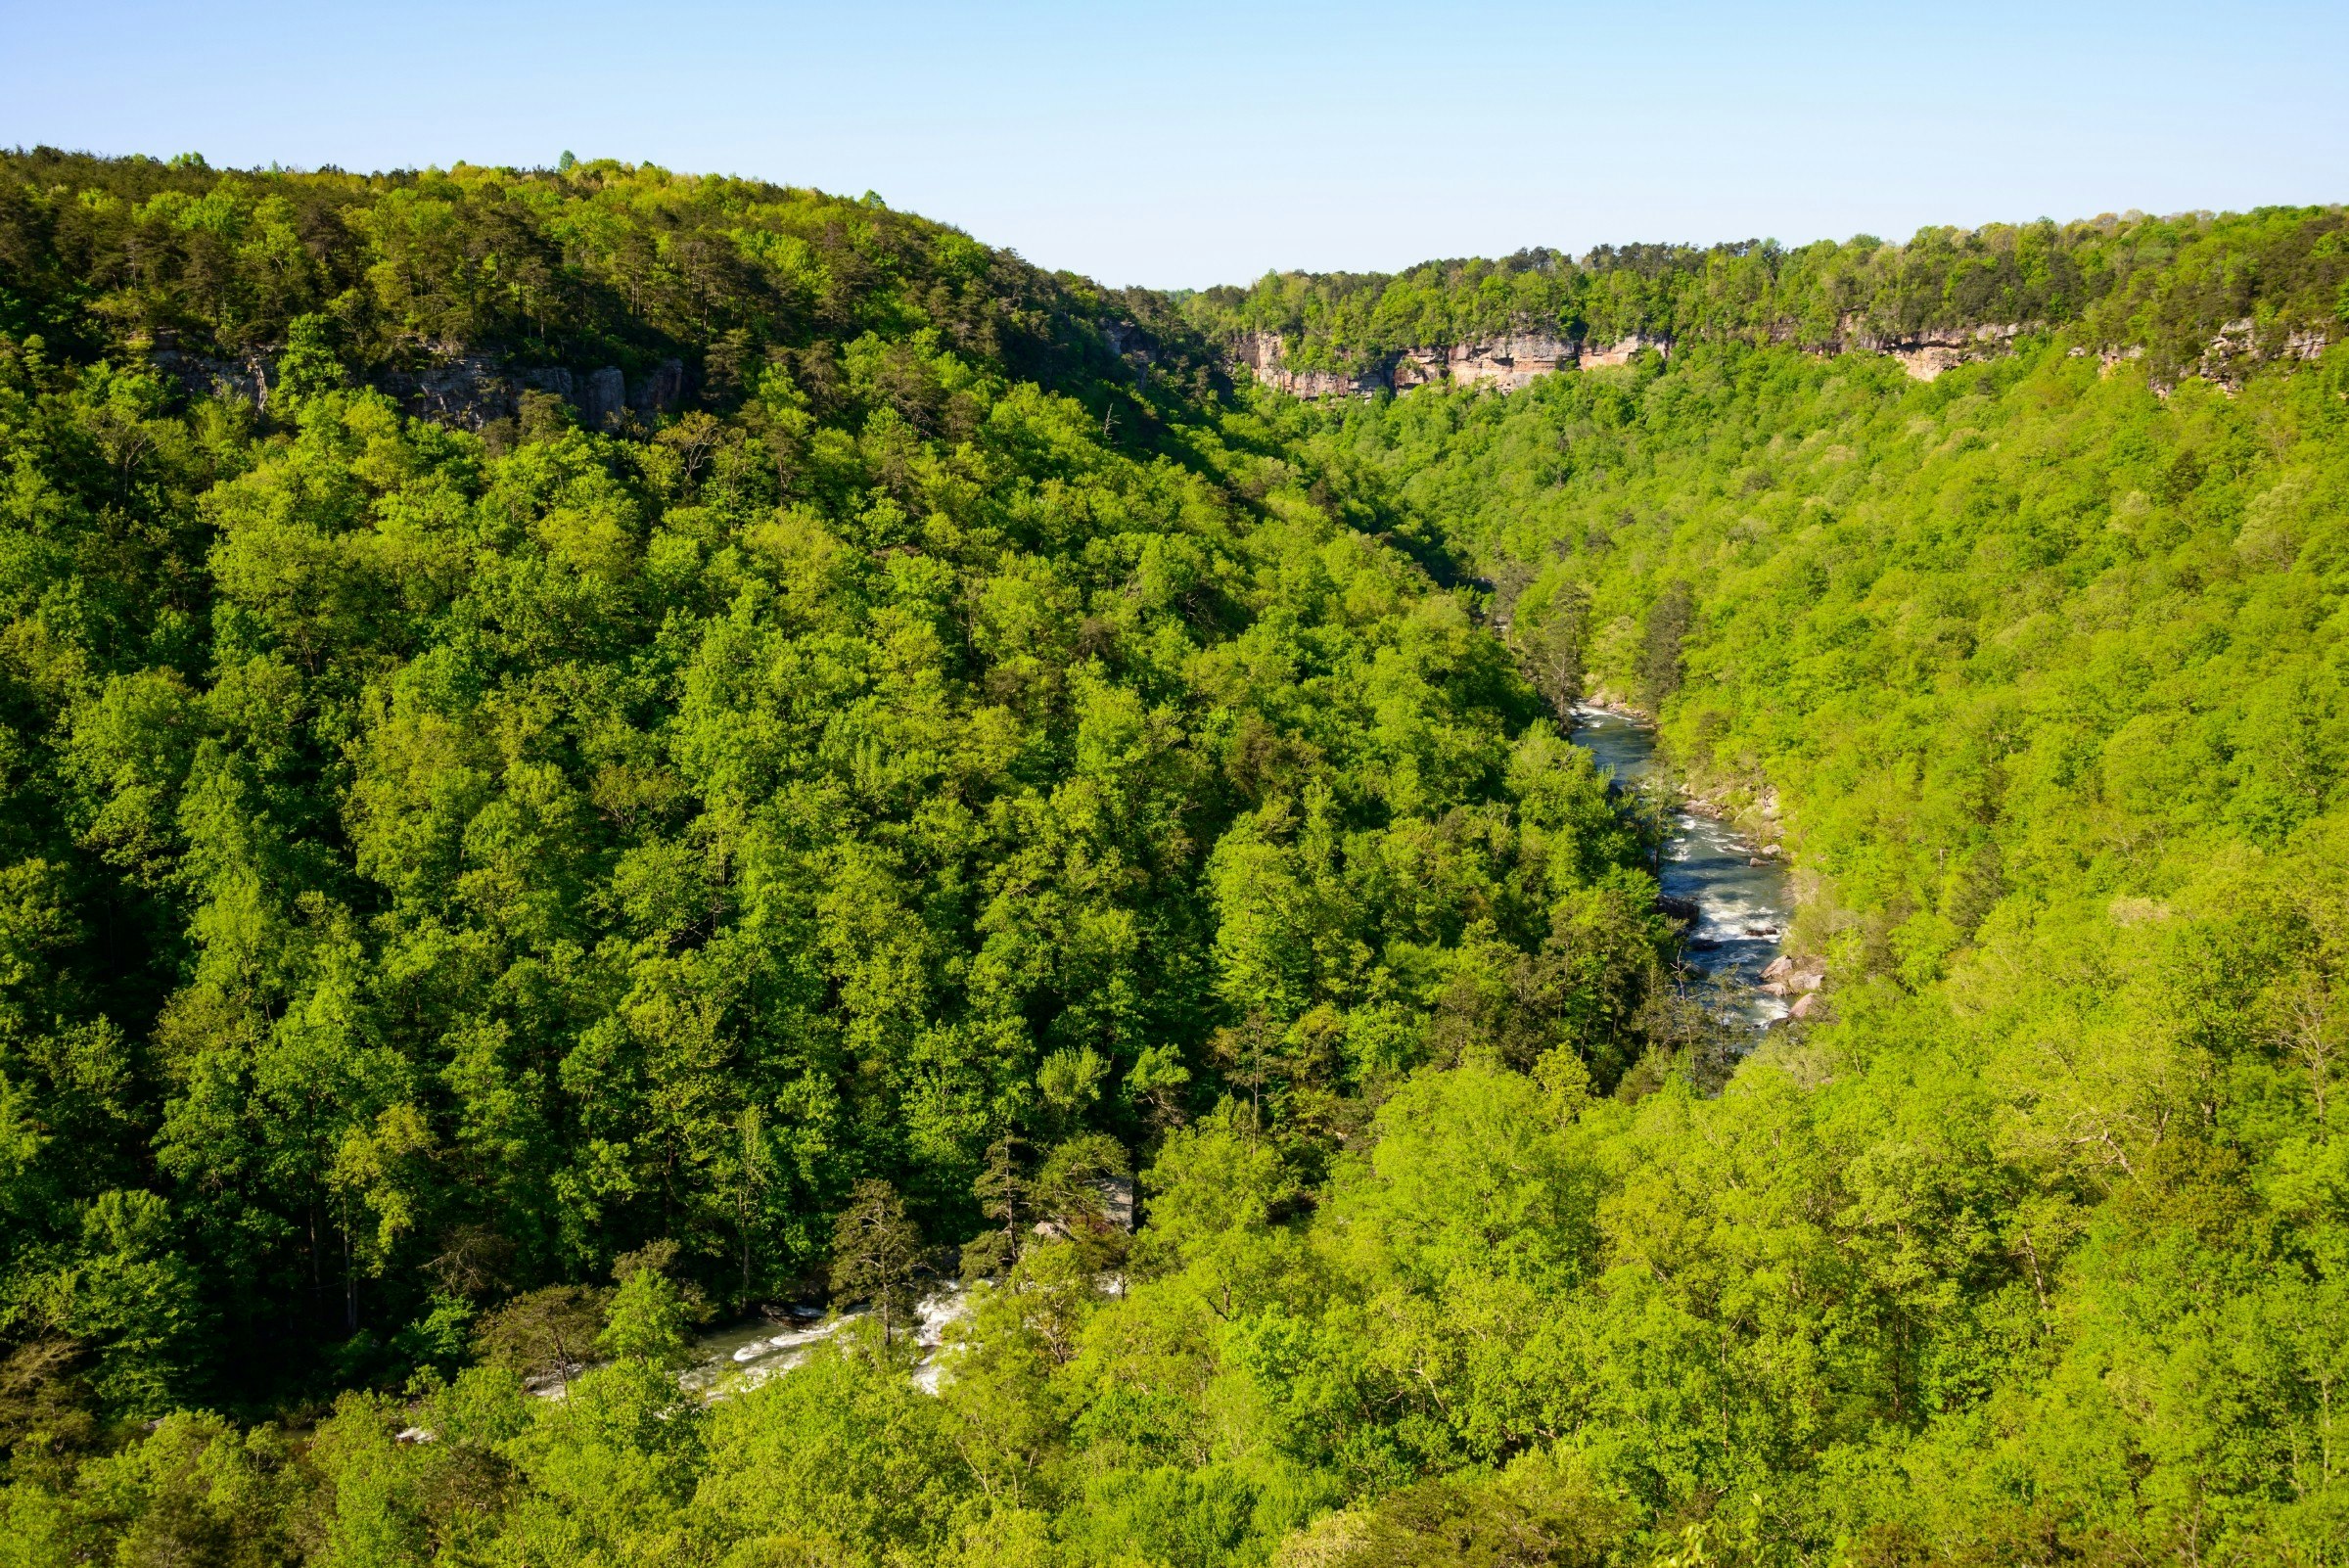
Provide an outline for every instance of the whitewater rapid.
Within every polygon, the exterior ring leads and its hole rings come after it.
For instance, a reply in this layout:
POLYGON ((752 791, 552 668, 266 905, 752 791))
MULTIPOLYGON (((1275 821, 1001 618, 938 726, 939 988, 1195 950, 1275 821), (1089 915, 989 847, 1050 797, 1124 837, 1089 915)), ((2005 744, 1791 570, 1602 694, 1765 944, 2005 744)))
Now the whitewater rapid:
MULTIPOLYGON (((1669 809, 1670 834, 1663 850, 1659 880, 1665 899, 1683 900, 1698 914, 1684 945, 1683 961, 1690 970, 1738 988, 1738 1005, 1760 1026, 1786 1016, 1787 1001, 1760 991, 1764 971, 1783 949, 1793 904, 1789 873, 1784 863, 1722 821, 1676 803, 1669 809)), ((1577 704, 1571 737, 1624 789, 1638 788, 1655 770, 1655 737, 1646 724, 1612 709, 1577 704)))

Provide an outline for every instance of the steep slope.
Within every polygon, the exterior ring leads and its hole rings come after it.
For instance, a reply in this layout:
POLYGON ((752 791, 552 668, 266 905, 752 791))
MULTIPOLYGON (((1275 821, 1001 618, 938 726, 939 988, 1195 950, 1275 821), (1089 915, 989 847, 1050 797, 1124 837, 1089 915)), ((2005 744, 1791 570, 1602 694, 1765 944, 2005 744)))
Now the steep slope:
MULTIPOLYGON (((1766 1047, 1717 1103, 1642 1111, 1618 1147, 1610 1239, 1616 1290, 1727 1357, 1729 1437, 1689 1471, 1733 1497, 1773 1474, 1743 1530, 1898 1562, 1945 1551, 2193 1554, 2221 1548, 2282 1561, 2341 1539, 2327 1436, 2341 1357, 2349 1150, 2339 1131, 2348 837, 2349 359, 2286 357, 2229 388, 2200 377, 2161 386, 2143 359, 2100 358, 2087 328, 2030 339, 1923 386, 1882 359, 1705 344, 1621 369, 1561 376, 1510 396, 1440 392, 1297 414, 1294 430, 1399 520, 1486 572, 1520 649, 1653 710, 1686 783, 1733 814, 1770 805, 1803 872, 1796 946, 1825 958, 1835 1025, 1766 1047), (1868 1430, 1830 1435, 1860 1407, 1868 1430)), ((1634 1441, 1627 1411, 1687 1386, 1685 1362, 1662 1377, 1578 1369, 1560 1389, 1636 1388, 1618 1414, 1584 1416, 1581 1445, 1634 1441)))
POLYGON ((961 358, 1052 386, 1116 382, 1120 354, 1174 359, 1187 378, 1183 329, 1144 292, 1109 293, 1076 277, 1048 275, 938 224, 819 192, 601 161, 539 172, 466 166, 367 176, 214 171, 198 160, 104 160, 47 150, 0 155, 0 331, 41 336, 55 353, 79 359, 112 349, 152 356, 201 397, 220 379, 246 397, 260 395, 299 317, 348 369, 425 412, 473 426, 514 410, 523 391, 559 388, 600 430, 609 418, 739 403, 779 357, 820 391, 830 348, 870 332, 892 340, 925 328, 961 358))
MULTIPOLYGON (((12 161, 11 308, 25 334, 5 349, 12 951, 6 1074, 27 1139, 10 1206, 8 1291, 20 1337, 75 1346, 108 1411, 251 1399, 306 1379, 394 1378, 448 1355, 479 1307, 534 1287, 603 1279, 619 1255, 674 1242, 681 1274, 735 1307, 816 1288, 834 1217, 858 1179, 892 1179, 939 1244, 969 1237, 989 1147, 1081 1147, 1106 1171, 1246 1073, 1254 1096, 1349 1091, 1419 1062, 1450 989, 1541 949, 1562 899, 1625 933, 1589 1047, 1618 1072, 1656 938, 1632 838, 1500 650, 1408 562, 1346 530, 1257 426, 1175 376, 1181 360, 1085 284, 1044 277, 951 231, 852 202, 595 164, 555 175, 255 176, 33 157, 12 161), (563 366, 686 355, 679 407, 593 411, 540 391, 468 429, 412 420, 369 382, 425 353, 563 366), (199 398, 140 356, 169 332, 182 355, 256 354, 267 386, 199 398)), ((1294 1134, 1309 1165, 1347 1117, 1294 1134)))

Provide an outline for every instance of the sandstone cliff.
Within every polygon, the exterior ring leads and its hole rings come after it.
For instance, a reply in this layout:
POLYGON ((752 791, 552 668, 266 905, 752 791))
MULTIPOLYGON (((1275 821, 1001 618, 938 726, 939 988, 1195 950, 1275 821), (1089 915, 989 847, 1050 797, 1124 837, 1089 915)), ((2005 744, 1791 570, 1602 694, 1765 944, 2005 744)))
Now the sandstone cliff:
POLYGON ((1333 395, 1365 394, 1392 387, 1392 383, 1375 372, 1359 376, 1321 370, 1293 370, 1286 367, 1284 342, 1278 334, 1249 333, 1241 335, 1233 346, 1236 365, 1264 384, 1308 399, 1333 395))
POLYGON ((1248 333, 1236 340, 1234 356, 1238 366, 1263 384, 1308 398, 1406 391, 1425 385, 1492 386, 1510 392, 1560 369, 1624 364, 1642 346, 1669 352, 1667 342, 1631 337, 1603 349, 1545 333, 1522 332, 1458 344, 1410 347, 1381 357, 1359 372, 1292 369, 1287 365, 1284 340, 1277 334, 1248 333))
POLYGON ((1965 328, 1930 328, 1908 334, 1874 332, 1856 317, 1846 316, 1839 324, 1839 339, 1821 348, 1825 353, 1867 352, 1885 354, 1899 361, 1911 377, 1929 382, 1956 365, 1995 354, 2009 346, 2025 329, 2019 324, 1988 324, 1965 328))
MULTIPOLYGON (((1244 334, 1236 344, 1236 363, 1262 383, 1307 398, 1406 392, 1427 385, 1489 386, 1511 392, 1563 368, 1589 369, 1623 365, 1643 348, 1670 355, 1672 341, 1634 335, 1604 346, 1530 331, 1463 344, 1407 348, 1383 356, 1359 373, 1289 369, 1282 338, 1268 333, 1244 334)), ((1871 353, 1892 357, 1914 379, 1930 382, 1952 367, 2004 353, 2030 326, 2009 322, 1892 333, 1876 329, 1855 316, 1846 316, 1829 340, 1801 342, 1791 325, 1773 339, 1821 354, 1871 353)), ((2260 340, 2247 319, 2230 323, 2187 374, 2206 377, 2232 390, 2249 365, 2268 358, 2314 359, 2327 341, 2322 333, 2298 332, 2271 343, 2260 340)), ((2100 355, 2108 372, 2118 362, 2142 355, 2142 348, 2106 348, 2100 355)))

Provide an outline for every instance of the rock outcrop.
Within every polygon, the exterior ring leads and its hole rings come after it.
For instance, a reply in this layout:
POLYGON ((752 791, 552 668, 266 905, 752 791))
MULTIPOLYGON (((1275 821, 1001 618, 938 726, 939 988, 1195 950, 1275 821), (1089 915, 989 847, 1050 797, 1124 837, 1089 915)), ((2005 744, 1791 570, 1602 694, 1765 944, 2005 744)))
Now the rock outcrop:
POLYGON ((1241 335, 1234 348, 1238 365, 1264 384, 1308 399, 1338 395, 1365 395, 1391 387, 1393 382, 1375 373, 1363 376, 1320 370, 1291 370, 1286 366, 1283 341, 1278 334, 1252 333, 1241 335))
POLYGON ((1889 333, 1872 330, 1855 316, 1847 316, 1838 324, 1839 338, 1822 348, 1828 353, 1865 352, 1883 354, 1898 360, 1911 378, 1928 382, 1957 365, 1998 354, 2026 329, 2015 323, 1984 324, 1971 327, 1925 328, 1910 333, 1889 333))
POLYGON ((589 373, 585 379, 583 395, 578 404, 583 422, 591 429, 606 429, 625 410, 625 387, 623 375, 618 367, 605 367, 589 373))
POLYGON ((1587 369, 1627 364, 1635 353, 1644 348, 1653 348, 1661 354, 1669 356, 1670 340, 1633 335, 1623 338, 1610 347, 1598 348, 1586 344, 1580 346, 1576 368, 1587 369))
POLYGON ((1764 970, 1761 989, 1766 993, 1777 996, 1809 996, 1819 993, 1823 989, 1825 969, 1824 960, 1815 957, 1800 960, 1782 953, 1764 970))
POLYGON ((170 346, 151 350, 148 362, 177 385, 187 396, 200 398, 219 395, 259 408, 265 404, 274 372, 276 354, 253 353, 235 360, 191 355, 170 346))
MULTIPOLYGON (((1290 369, 1282 337, 1269 333, 1246 333, 1235 344, 1236 364, 1263 384, 1308 398, 1406 392, 1427 385, 1491 386, 1509 392, 1562 369, 1593 369, 1626 364, 1642 349, 1669 356, 1674 346, 1669 339, 1631 335, 1605 346, 1529 331, 1446 346, 1421 346, 1394 351, 1358 372, 1290 369)), ((1828 355, 1852 352, 1879 353, 1897 360, 1911 377, 1928 382, 1957 365, 1991 357, 2006 349, 2027 329, 2023 324, 2004 323, 1888 333, 1872 329, 1856 316, 1846 316, 1830 340, 1806 344, 1813 351, 1828 355)), ((2250 322, 2235 323, 2213 345, 2205 363, 2220 368, 2261 356, 2249 340, 2250 322)), ((2297 333, 2270 354, 2313 359, 2326 346, 2323 334, 2297 333)), ((1791 326, 1773 341, 1801 342, 1791 326)), ((2228 385, 2224 369, 2207 373, 2228 385)))
MULTIPOLYGON (((683 361, 666 358, 632 381, 616 365, 582 372, 562 367, 516 366, 496 356, 446 351, 426 354, 417 364, 381 370, 364 379, 414 416, 475 431, 491 421, 517 415, 524 392, 549 393, 573 405, 585 428, 610 431, 630 413, 646 421, 682 406, 689 391, 683 361)), ((278 357, 274 351, 255 352, 239 359, 211 358, 163 347, 148 358, 192 397, 224 395, 258 408, 266 404, 278 357)))
POLYGON ((1462 385, 1494 385, 1506 392, 1521 389, 1537 378, 1576 364, 1580 345, 1543 334, 1507 335, 1486 343, 1455 345, 1445 350, 1444 369, 1450 380, 1462 385))
POLYGON ((2184 374, 2203 377, 2231 392, 2238 391, 2246 375, 2258 364, 2271 360, 2303 361, 2318 358, 2328 344, 2326 333, 2313 329, 2285 332, 2280 337, 2273 327, 2263 335, 2255 318, 2247 317, 2227 322, 2206 346, 2199 358, 2187 366, 2184 374))
POLYGON ((1261 383, 1308 398, 1371 394, 1380 391, 1403 392, 1429 385, 1495 386, 1505 392, 1520 389, 1539 377, 1583 363, 1622 363, 1642 340, 1630 340, 1620 357, 1586 360, 1580 344, 1542 333, 1507 334, 1472 342, 1406 348, 1385 356, 1360 373, 1289 369, 1283 340, 1275 333, 1243 334, 1234 347, 1237 364, 1261 383))

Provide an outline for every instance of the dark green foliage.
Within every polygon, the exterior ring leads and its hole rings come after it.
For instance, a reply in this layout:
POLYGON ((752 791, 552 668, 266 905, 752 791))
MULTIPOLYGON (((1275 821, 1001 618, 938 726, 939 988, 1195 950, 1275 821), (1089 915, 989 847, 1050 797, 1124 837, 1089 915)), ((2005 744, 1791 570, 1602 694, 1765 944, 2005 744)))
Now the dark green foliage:
POLYGON ((474 1343, 483 1360, 525 1377, 550 1376, 565 1380, 589 1361, 604 1324, 604 1292, 578 1285, 559 1284, 512 1297, 486 1315, 475 1331, 474 1343))
POLYGON ((908 1219, 901 1199, 886 1181, 859 1181, 836 1221, 830 1252, 829 1285, 836 1307, 865 1305, 880 1324, 885 1344, 891 1344, 911 1318, 916 1303, 917 1276, 923 1261, 919 1232, 908 1219))
MULTIPOLYGON (((926 328, 952 353, 1064 387, 1147 359, 1157 376, 1189 385, 1206 361, 1182 346, 1183 329, 1155 297, 1042 273, 951 230, 873 205, 808 191, 599 161, 535 171, 467 166, 366 176, 214 170, 199 162, 102 159, 42 149, 0 154, 0 334, 38 336, 80 356, 122 346, 235 361, 291 347, 304 387, 326 349, 362 374, 430 363, 453 350, 493 350, 515 365, 619 366, 631 375, 675 356, 712 402, 730 408, 755 395, 770 366, 787 366, 821 413, 847 391, 834 354, 868 333, 893 344, 926 328)), ((901 353, 879 367, 889 394, 918 428, 953 412, 950 398, 901 353)), ((1154 418, 1131 407, 1122 417, 1130 434, 1154 418)))
POLYGON ((1639 687, 1650 706, 1659 707, 1678 693, 1682 681, 1683 648, 1692 626, 1694 608, 1692 592, 1685 581, 1676 578, 1666 584, 1645 617, 1638 670, 1639 687))

